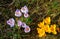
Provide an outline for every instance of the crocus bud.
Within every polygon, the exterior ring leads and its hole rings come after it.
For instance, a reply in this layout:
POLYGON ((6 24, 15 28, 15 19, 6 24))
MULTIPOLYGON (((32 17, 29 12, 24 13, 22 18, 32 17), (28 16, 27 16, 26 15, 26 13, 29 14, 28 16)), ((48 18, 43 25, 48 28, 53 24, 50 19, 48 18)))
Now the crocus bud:
POLYGON ((26 26, 26 25, 23 21, 22 26, 24 29, 26 26))
POLYGON ((24 14, 25 19, 26 18, 29 17, 29 14, 24 14))
POLYGON ((24 30, 25 34, 26 33, 30 32, 30 27, 28 26, 26 26, 24 30))
POLYGON ((21 28, 22 24, 22 23, 19 19, 17 22, 18 26, 20 26, 21 28))
POLYGON ((22 14, 20 10, 18 8, 15 12, 15 16, 19 17, 23 15, 22 14))

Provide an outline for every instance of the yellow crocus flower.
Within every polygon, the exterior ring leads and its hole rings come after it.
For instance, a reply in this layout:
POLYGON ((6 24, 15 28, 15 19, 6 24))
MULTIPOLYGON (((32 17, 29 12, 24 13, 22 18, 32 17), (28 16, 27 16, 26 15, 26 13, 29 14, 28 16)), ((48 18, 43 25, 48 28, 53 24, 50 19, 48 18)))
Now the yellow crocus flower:
POLYGON ((46 32, 50 33, 51 31, 49 25, 45 25, 44 28, 45 32, 46 32))
POLYGON ((57 34, 56 29, 56 24, 52 24, 54 25, 51 25, 50 30, 51 28, 51 32, 54 34, 57 34))
POLYGON ((37 30, 40 38, 41 37, 45 35, 45 31, 43 29, 37 28, 37 30))
POLYGON ((44 27, 44 20, 42 23, 41 21, 38 25, 40 28, 44 27))
POLYGON ((50 24, 51 20, 50 17, 46 17, 43 21, 47 24, 50 24))

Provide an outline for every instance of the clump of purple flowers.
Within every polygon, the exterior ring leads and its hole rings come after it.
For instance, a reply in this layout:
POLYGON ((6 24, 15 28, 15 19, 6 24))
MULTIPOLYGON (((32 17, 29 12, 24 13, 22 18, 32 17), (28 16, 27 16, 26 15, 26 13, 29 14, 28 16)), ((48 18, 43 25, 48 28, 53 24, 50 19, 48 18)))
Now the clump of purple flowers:
MULTIPOLYGON (((15 14, 16 17, 21 17, 23 12, 25 18, 29 17, 28 10, 27 6, 25 6, 20 9, 22 10, 16 9, 15 14)), ((18 27, 20 27, 24 28, 24 32, 26 33, 30 32, 30 27, 26 25, 27 24, 19 20, 17 22, 18 27)), ((9 18, 11 19, 7 20, 7 24, 11 26, 9 27, 14 27, 15 23, 15 20, 13 18, 9 18)))
POLYGON ((22 12, 23 13, 25 18, 29 17, 28 10, 27 6, 25 6, 20 9, 22 10, 17 9, 15 12, 15 16, 19 17, 22 16, 22 12))
POLYGON ((30 32, 30 27, 25 24, 24 22, 18 21, 18 25, 23 28, 24 28, 24 32, 26 33, 30 32))

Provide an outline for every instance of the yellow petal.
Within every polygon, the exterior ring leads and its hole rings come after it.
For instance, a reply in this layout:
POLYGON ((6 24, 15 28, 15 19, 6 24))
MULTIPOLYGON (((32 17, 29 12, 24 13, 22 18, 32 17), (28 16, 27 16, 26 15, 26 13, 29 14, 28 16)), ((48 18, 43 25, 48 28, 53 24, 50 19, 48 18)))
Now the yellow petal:
POLYGON ((49 25, 45 25, 44 28, 45 32, 46 32, 50 33, 51 31, 49 25))
POLYGON ((44 27, 44 22, 41 22, 37 25, 41 28, 44 27))
POLYGON ((43 20, 46 24, 50 24, 51 20, 50 17, 48 17, 43 20))
POLYGON ((58 33, 56 31, 52 32, 52 33, 56 35, 58 33))
POLYGON ((43 29, 37 28, 37 29, 39 36, 40 37, 44 36, 45 32, 43 29))
POLYGON ((52 32, 56 31, 56 25, 54 24, 53 25, 52 24, 50 28, 51 32, 52 32))

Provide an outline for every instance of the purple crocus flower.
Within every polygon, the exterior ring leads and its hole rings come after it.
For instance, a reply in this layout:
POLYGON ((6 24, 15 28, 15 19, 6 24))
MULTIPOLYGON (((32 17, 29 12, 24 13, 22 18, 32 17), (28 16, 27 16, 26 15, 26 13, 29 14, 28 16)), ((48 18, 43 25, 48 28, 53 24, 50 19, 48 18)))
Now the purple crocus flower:
POLYGON ((27 12, 28 14, 28 10, 27 6, 25 6, 21 8, 21 12, 26 14, 27 12))
POLYGON ((22 26, 24 29, 26 26, 26 25, 23 21, 22 26))
POLYGON ((25 33, 31 32, 29 31, 31 30, 29 26, 26 26, 24 30, 25 33))
POLYGON ((17 22, 18 26, 20 26, 21 28, 22 24, 22 23, 19 19, 17 22))
POLYGON ((7 20, 7 24, 11 26, 9 27, 14 27, 15 21, 13 18, 9 18, 11 19, 7 20))
POLYGON ((22 14, 20 10, 18 8, 15 12, 15 16, 19 17, 23 15, 22 14))
POLYGON ((29 14, 24 14, 25 19, 26 18, 29 17, 29 14))

